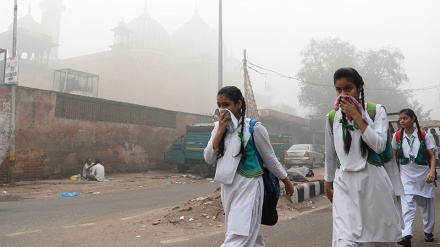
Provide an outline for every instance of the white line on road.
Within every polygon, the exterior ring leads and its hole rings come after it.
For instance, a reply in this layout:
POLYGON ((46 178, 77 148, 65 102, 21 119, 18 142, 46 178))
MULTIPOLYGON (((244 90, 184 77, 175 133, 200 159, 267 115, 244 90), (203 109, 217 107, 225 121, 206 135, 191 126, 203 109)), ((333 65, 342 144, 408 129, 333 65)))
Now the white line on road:
POLYGON ((160 243, 165 244, 167 244, 179 242, 191 240, 188 238, 175 238, 177 239, 172 239, 160 241, 160 243))
POLYGON ((142 216, 146 215, 152 212, 146 212, 138 215, 137 215, 126 217, 119 219, 123 221, 125 220, 128 220, 141 217, 142 216))
POLYGON ((32 230, 34 231, 19 232, 13 233, 6 236, 12 237, 13 236, 17 236, 21 235, 34 233, 41 232, 41 230, 32 230))
POLYGON ((71 228, 82 227, 95 225, 97 223, 84 223, 86 224, 74 225, 63 226, 63 228, 67 228, 67 229, 71 228))

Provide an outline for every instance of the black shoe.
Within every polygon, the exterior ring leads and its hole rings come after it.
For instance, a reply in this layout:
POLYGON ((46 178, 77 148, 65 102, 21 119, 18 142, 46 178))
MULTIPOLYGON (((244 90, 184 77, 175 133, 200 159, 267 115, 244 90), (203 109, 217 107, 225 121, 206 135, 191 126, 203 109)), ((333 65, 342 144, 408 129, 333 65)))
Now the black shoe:
POLYGON ((425 237, 425 241, 428 242, 433 242, 434 240, 433 234, 431 233, 424 233, 425 237))
POLYGON ((397 242, 398 244, 403 246, 406 247, 411 247, 411 240, 412 236, 410 235, 406 235, 408 236, 404 236, 401 241, 397 242))

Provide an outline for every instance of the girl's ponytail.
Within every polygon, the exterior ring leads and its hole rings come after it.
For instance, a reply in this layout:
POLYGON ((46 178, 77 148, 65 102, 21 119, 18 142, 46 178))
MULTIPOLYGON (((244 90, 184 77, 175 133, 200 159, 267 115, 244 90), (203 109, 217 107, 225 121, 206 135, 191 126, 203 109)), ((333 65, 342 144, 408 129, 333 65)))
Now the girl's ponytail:
MULTIPOLYGON (((242 117, 241 126, 241 134, 242 132, 244 136, 244 130, 245 120, 246 104, 243 96, 242 100, 242 104, 241 113, 242 117)), ((237 155, 238 157, 241 153, 241 157, 240 161, 243 163, 246 161, 247 157, 247 155, 245 151, 245 148, 243 140, 242 139, 240 147, 240 151, 237 155)))
MULTIPOLYGON (((350 150, 352 139, 350 132, 347 127, 342 130, 345 131, 344 136, 345 136, 344 143, 344 150, 347 155, 350 151, 350 150)), ((343 125, 347 125, 347 118, 345 113, 342 113, 342 117, 343 125)))
POLYGON ((418 133, 419 140, 421 143, 422 139, 425 143, 424 148, 424 154, 423 156, 425 160, 429 161, 431 157, 431 156, 428 149, 427 149, 425 137, 427 136, 422 136, 422 132, 419 125, 418 118, 416 117, 415 121, 418 133))

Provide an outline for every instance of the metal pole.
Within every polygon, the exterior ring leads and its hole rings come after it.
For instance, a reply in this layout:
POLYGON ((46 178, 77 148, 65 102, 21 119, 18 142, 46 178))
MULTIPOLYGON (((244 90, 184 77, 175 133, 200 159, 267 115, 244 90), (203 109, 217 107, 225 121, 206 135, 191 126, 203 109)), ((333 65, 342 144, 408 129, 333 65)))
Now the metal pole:
POLYGON ((223 64, 223 59, 222 54, 223 56, 222 47, 222 0, 219 0, 219 38, 218 57, 218 90, 220 90, 223 86, 223 69, 222 62, 223 64))
MULTIPOLYGON (((15 133, 16 125, 15 127, 16 121, 16 85, 12 83, 11 90, 11 122, 10 145, 10 164, 8 176, 8 181, 11 186, 15 185, 14 175, 15 155, 15 133)), ((14 10, 13 33, 12 56, 12 57, 16 57, 17 53, 17 47, 16 49, 17 41, 17 0, 14 0, 14 10)))

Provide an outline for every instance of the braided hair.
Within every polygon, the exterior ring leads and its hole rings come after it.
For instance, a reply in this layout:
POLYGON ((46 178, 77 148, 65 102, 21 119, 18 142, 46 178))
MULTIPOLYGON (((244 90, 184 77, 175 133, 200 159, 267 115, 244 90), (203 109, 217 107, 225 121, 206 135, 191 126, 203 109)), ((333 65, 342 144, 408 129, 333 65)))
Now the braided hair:
MULTIPOLYGON (((417 128, 419 141, 421 141, 425 139, 424 135, 423 137, 422 134, 421 129, 419 125, 418 119, 415 113, 412 109, 403 109, 398 113, 401 114, 405 114, 411 118, 413 119, 414 118, 415 119, 415 123, 417 128)), ((431 155, 430 156, 429 150, 428 150, 426 145, 425 145, 423 158, 426 160, 429 160, 431 155)), ((401 159, 404 156, 403 153, 402 147, 401 144, 399 148, 398 146, 397 154, 397 158, 401 159)), ((400 131, 400 140, 403 141, 403 136, 404 130, 403 126, 400 131)))
MULTIPOLYGON (((341 68, 337 70, 334 74, 334 84, 336 84, 336 81, 340 79, 345 78, 355 84, 357 89, 362 86, 360 98, 362 106, 365 111, 365 102, 364 87, 363 89, 364 83, 363 79, 361 76, 355 69, 348 67, 345 68, 341 68)), ((352 137, 349 130, 345 128, 344 150, 347 155, 350 151, 351 144, 352 140, 352 137)), ((368 153, 368 146, 362 138, 360 140, 360 145, 362 157, 366 157, 368 153)), ((347 117, 345 113, 342 113, 342 120, 344 124, 347 124, 347 117)))
MULTIPOLYGON (((241 122, 239 123, 239 127, 241 124, 241 133, 243 133, 244 128, 244 124, 246 109, 246 105, 245 100, 241 92, 237 87, 233 86, 228 86, 224 87, 218 91, 217 96, 222 95, 231 100, 236 104, 240 101, 242 101, 241 114, 241 122)), ((225 149, 224 140, 226 135, 226 131, 225 131, 219 144, 219 146, 217 154, 217 159, 223 158, 225 149)), ((243 162, 246 160, 247 156, 245 150, 244 144, 245 143, 241 142, 240 148, 240 152, 234 157, 239 157, 237 156, 241 155, 241 157, 240 161, 243 162)))

